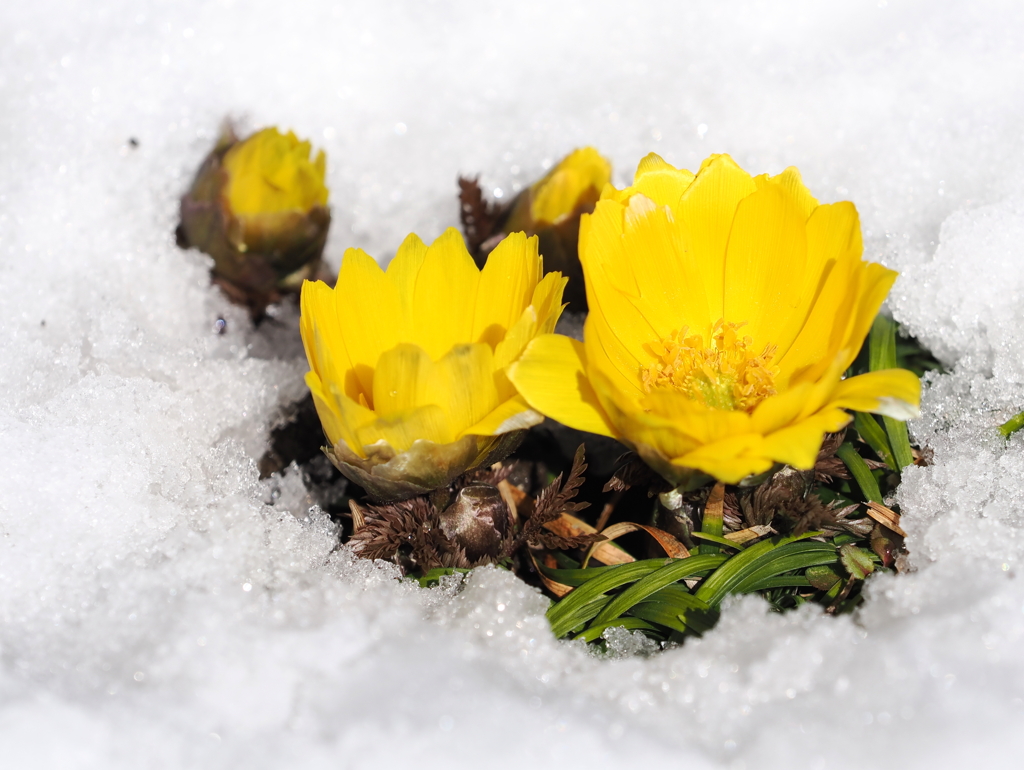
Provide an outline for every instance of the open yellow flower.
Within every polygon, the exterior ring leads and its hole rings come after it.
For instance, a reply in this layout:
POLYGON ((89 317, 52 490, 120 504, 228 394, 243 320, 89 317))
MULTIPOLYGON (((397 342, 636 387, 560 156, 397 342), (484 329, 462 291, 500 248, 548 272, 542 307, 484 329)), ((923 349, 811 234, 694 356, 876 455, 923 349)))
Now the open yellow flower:
POLYGON ((696 174, 675 168, 653 153, 640 162, 632 187, 619 191, 607 187, 593 214, 582 220, 579 243, 590 310, 582 343, 554 334, 536 338, 508 374, 528 403, 539 411, 570 426, 620 439, 673 484, 697 483, 705 474, 732 484, 783 463, 802 469, 812 468, 824 434, 841 428, 851 420, 845 409, 876 412, 904 420, 917 414, 921 388, 917 377, 905 370, 880 371, 844 379, 897 273, 863 259, 859 219, 851 202, 818 205, 793 167, 774 177, 752 177, 726 155, 710 156, 696 174))
POLYGON ((407 237, 385 272, 361 249, 346 251, 334 290, 322 282, 305 282, 301 298, 301 333, 311 371, 305 376, 330 446, 325 449, 337 468, 379 500, 394 500, 421 494, 444 485, 466 471, 498 460, 516 446, 523 430, 544 419, 521 398, 504 372, 535 336, 552 332, 562 308, 561 299, 565 281, 559 273, 544 275, 536 239, 513 233, 494 249, 482 271, 476 267, 457 231, 450 228, 428 248, 415 234, 407 237))

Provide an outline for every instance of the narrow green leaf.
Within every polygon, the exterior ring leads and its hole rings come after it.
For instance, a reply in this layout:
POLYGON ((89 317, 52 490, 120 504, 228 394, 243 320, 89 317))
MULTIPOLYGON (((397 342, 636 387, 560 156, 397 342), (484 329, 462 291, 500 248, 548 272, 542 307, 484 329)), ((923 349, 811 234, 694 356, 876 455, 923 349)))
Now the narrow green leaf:
POLYGON ((785 575, 765 579, 759 582, 745 593, 750 593, 779 588, 808 588, 812 587, 810 581, 805 577, 797 575, 785 575))
POLYGON ((551 607, 547 613, 548 618, 556 637, 562 637, 578 624, 575 613, 606 592, 633 582, 662 567, 671 560, 665 559, 654 559, 614 566, 581 585, 551 607))
POLYGON ((859 580, 865 579, 874 569, 874 561, 870 552, 852 545, 845 545, 840 547, 839 552, 840 559, 844 567, 851 576, 859 580))
POLYGON ((695 595, 712 607, 717 607, 721 600, 748 576, 770 558, 771 551, 777 547, 809 538, 821 534, 820 532, 809 532, 801 535, 762 541, 733 556, 704 580, 695 595))
POLYGON ((643 604, 651 604, 673 613, 684 623, 689 630, 701 635, 714 626, 717 621, 719 614, 718 610, 710 607, 701 600, 694 596, 683 583, 675 583, 666 586, 648 598, 643 604))
POLYGON ((543 574, 550 579, 560 583, 574 587, 581 585, 586 582, 613 568, 613 566, 592 567, 584 569, 562 569, 548 568, 538 563, 538 567, 543 574))
POLYGON ((854 427, 864 440, 891 469, 897 470, 898 468, 890 443, 885 431, 873 415, 861 412, 854 412, 854 427))
POLYGON ((821 565, 838 563, 838 556, 835 547, 829 543, 807 542, 799 542, 778 547, 758 562, 756 568, 750 569, 745 577, 731 591, 735 593, 746 593, 762 590, 764 582, 786 573, 821 565))
POLYGON ((582 631, 585 627, 611 599, 608 595, 602 594, 572 608, 572 611, 561 617, 558 638, 563 637, 570 633, 582 631))
POLYGON ((704 532, 691 532, 690 535, 693 539, 709 541, 738 551, 744 550, 745 546, 732 541, 724 537, 714 535, 704 532))
POLYGON ((869 371, 875 371, 896 368, 897 364, 896 353, 896 324, 892 319, 880 314, 875 318, 869 336, 869 371))
POLYGON ((679 614, 663 603, 655 601, 645 601, 633 606, 630 611, 633 616, 649 622, 654 623, 685 634, 690 630, 679 614))
POLYGON ((877 483, 866 463, 850 442, 844 442, 839 448, 836 453, 847 467, 866 498, 874 502, 883 503, 882 496, 877 483))
POLYGON ((667 585, 717 567, 728 559, 723 555, 700 555, 674 561, 658 570, 643 577, 607 604, 593 621, 597 623, 609 621, 621 615, 634 605, 667 585))
POLYGON ((901 471, 908 466, 914 464, 914 458, 912 449, 909 439, 908 430, 905 422, 888 416, 882 417, 897 466, 897 470, 901 471))
MULTIPOLYGON (((898 368, 896 337, 896 323, 891 319, 880 315, 875 318, 869 337, 869 366, 871 371, 898 368)), ((901 470, 914 462, 905 423, 890 417, 882 417, 888 439, 887 445, 891 448, 893 462, 888 458, 883 458, 894 470, 901 470)), ((861 433, 859 423, 856 428, 861 433)))

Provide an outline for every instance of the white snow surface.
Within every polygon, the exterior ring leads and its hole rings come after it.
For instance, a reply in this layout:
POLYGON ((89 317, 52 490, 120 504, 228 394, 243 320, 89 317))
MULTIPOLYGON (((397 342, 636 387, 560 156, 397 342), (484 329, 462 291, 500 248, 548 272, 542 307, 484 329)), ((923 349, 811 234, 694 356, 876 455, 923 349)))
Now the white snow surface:
POLYGON ((1024 439, 1000 440, 994 427, 1024 406, 1024 10, 1019 2, 518 2, 47 2, 4 2, 0 16, 0 392, 0 764, 7 768, 213 768, 512 767, 543 760, 546 767, 792 768, 1018 766, 1024 747, 1024 439), (397 581, 393 572, 338 551, 335 526, 314 508, 295 473, 260 483, 255 465, 282 407, 303 394, 301 350, 273 351, 294 318, 259 332, 208 283, 206 258, 173 245, 177 200, 227 115, 248 130, 271 124, 293 128, 327 151, 334 222, 327 255, 336 266, 347 246, 361 246, 385 262, 410 230, 430 239, 457 222, 456 175, 481 173, 486 189, 509 197, 575 145, 594 144, 613 159, 620 184, 649 150, 692 169, 710 152, 728 152, 754 173, 796 165, 822 201, 853 199, 862 215, 867 256, 903 271, 888 304, 895 317, 941 354, 951 373, 930 377, 914 436, 934 449, 934 466, 909 470, 899 497, 916 572, 870 579, 866 606, 853 617, 829 618, 813 607, 779 616, 754 597, 733 602, 705 638, 650 657, 622 638, 619 657, 603 660, 552 638, 543 616, 546 600, 505 571, 480 569, 459 586, 427 591, 397 581))

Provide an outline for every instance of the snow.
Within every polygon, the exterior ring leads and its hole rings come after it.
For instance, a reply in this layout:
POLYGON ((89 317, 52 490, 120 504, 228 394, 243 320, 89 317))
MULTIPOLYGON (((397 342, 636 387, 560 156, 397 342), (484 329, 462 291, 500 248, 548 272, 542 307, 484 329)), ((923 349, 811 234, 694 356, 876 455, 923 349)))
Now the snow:
POLYGON ((1024 405, 1024 53, 1024 7, 1012 2, 560 3, 410 2, 406 3, 106 2, 6 3, 0 11, 0 438, 0 742, 5 766, 21 768, 208 768, 520 766, 527 761, 605 767, 661 762, 693 768, 846 768, 872 763, 909 767, 1016 766, 1024 714, 1024 437, 999 438, 994 428, 1024 405), (776 616, 754 597, 731 602, 714 632, 677 650, 645 657, 645 646, 623 635, 611 660, 551 639, 541 596, 498 569, 479 569, 461 585, 428 592, 400 582, 385 568, 352 559, 295 475, 260 483, 255 465, 279 410, 303 393, 304 363, 286 324, 258 332, 208 284, 206 258, 175 248, 176 201, 226 115, 250 130, 270 123, 292 128, 327 151, 334 220, 326 256, 336 265, 350 244, 386 260, 410 230, 430 239, 457 220, 455 176, 479 172, 485 188, 510 196, 574 146, 593 143, 612 158, 620 184, 651 149, 693 169, 708 153, 728 151, 749 170, 775 172, 794 164, 822 200, 852 199, 862 215, 867 256, 904 271, 889 301, 892 313, 940 354, 952 373, 930 377, 915 436, 935 449, 935 466, 910 470, 899 495, 916 573, 870 579, 867 605, 855 617, 826 618, 813 608, 776 616))

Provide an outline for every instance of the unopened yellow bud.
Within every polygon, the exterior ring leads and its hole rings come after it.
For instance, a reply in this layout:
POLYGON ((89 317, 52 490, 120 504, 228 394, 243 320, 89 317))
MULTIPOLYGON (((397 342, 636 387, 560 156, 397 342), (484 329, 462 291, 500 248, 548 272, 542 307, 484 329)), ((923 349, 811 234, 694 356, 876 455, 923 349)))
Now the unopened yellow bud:
POLYGON ((601 191, 611 180, 611 164, 592 147, 585 147, 573 151, 551 170, 548 175, 530 188, 530 213, 536 229, 545 225, 557 225, 575 213, 582 207, 591 210, 598 199, 601 191))
POLYGON ((326 206, 329 191, 324 183, 326 166, 324 151, 319 151, 314 159, 310 159, 312 149, 309 141, 300 141, 292 131, 282 135, 276 127, 261 130, 244 141, 236 144, 224 155, 223 165, 228 177, 225 191, 231 211, 238 217, 293 211, 307 212, 315 206, 326 206))
POLYGON ((321 256, 329 227, 328 190, 324 183, 326 160, 322 150, 311 159, 311 143, 299 140, 292 131, 282 135, 276 128, 266 128, 241 141, 228 129, 205 160, 181 204, 181 224, 178 231, 179 246, 197 248, 214 258, 212 276, 232 300, 249 307, 255 317, 261 315, 267 305, 299 290, 303 279, 316 277, 321 267, 321 256))

